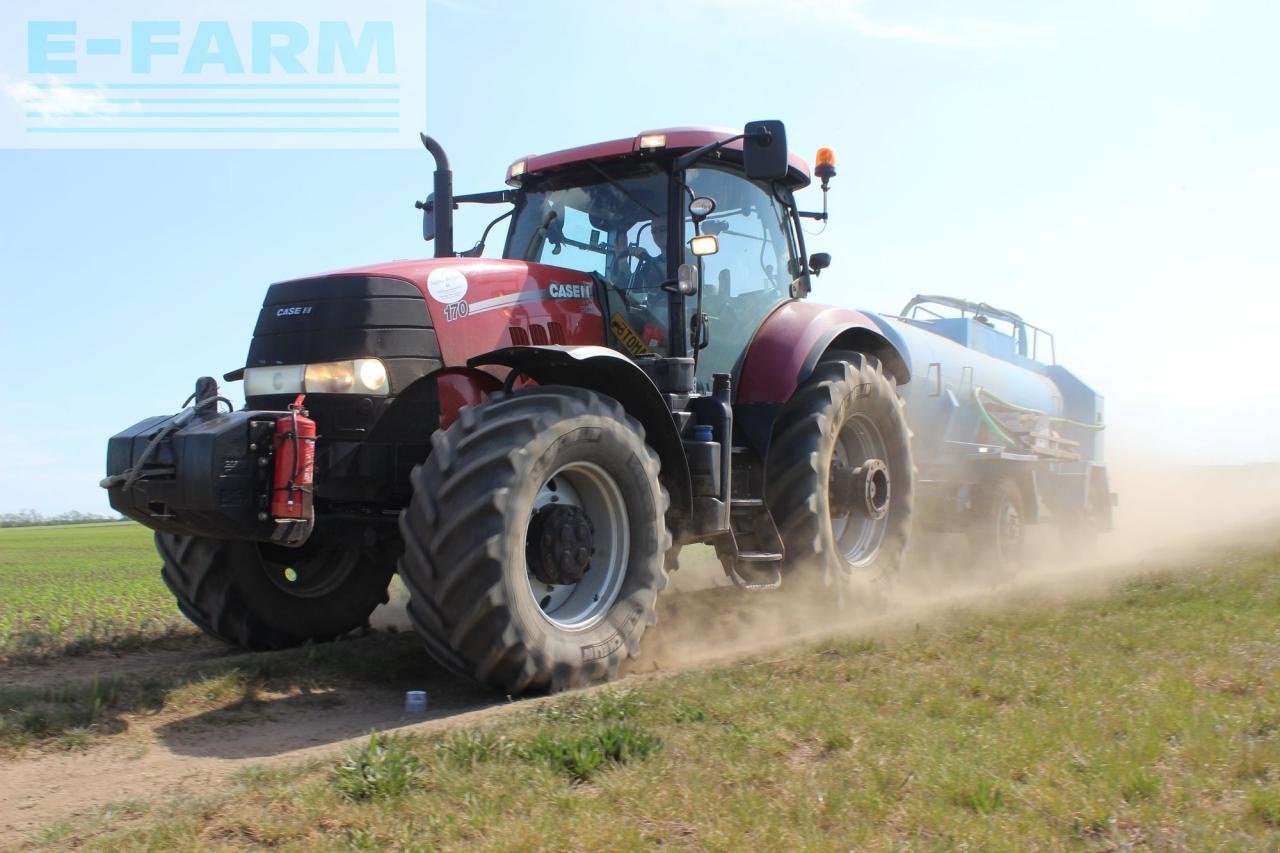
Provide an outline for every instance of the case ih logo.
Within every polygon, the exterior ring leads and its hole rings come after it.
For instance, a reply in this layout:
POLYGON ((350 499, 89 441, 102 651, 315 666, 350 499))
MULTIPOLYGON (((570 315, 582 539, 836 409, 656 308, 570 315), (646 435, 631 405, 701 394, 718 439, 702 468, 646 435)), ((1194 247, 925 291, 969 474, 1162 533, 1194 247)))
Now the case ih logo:
POLYGON ((592 299, 592 285, 583 283, 550 283, 549 288, 549 294, 552 298, 561 299, 592 299))
POLYGON ((183 0, 7 0, 0 5, 0 147, 369 148, 418 147, 417 130, 425 124, 426 3, 421 0, 365 0, 359 4, 336 0, 258 0, 234 3, 195 3, 183 0))
POLYGON ((301 316, 310 314, 313 310, 311 306, 294 306, 290 307, 284 307, 280 308, 275 312, 277 317, 296 316, 301 316))

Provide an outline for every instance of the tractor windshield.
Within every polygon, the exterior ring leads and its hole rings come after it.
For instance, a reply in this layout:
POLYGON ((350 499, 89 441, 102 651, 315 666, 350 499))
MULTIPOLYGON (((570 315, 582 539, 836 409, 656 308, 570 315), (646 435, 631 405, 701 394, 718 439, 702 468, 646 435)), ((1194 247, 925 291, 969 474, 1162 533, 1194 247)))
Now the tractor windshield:
POLYGON ((625 165, 587 163, 526 183, 515 211, 504 257, 570 268, 593 275, 618 348, 637 356, 646 352, 669 355, 669 294, 660 287, 669 276, 665 253, 669 173, 651 162, 625 165))

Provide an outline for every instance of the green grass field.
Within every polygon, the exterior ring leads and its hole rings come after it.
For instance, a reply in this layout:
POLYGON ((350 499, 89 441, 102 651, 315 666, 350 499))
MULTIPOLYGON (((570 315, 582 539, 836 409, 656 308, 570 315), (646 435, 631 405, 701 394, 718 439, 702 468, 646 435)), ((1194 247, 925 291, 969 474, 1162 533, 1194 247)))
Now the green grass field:
POLYGON ((137 524, 117 523, 0 529, 0 661, 82 652, 100 648, 128 648, 141 642, 195 631, 178 611, 162 581, 150 531, 137 524))
POLYGON ((661 845, 714 849, 1129 849, 1280 849, 1280 549, 1274 546, 1120 583, 1109 591, 1067 603, 1027 597, 984 612, 958 612, 875 638, 851 636, 771 652, 752 660, 633 681, 629 689, 572 695, 474 727, 431 736, 379 737, 341 757, 248 774, 227 789, 167 804, 127 803, 85 823, 54 825, 44 842, 107 849, 273 846, 293 850, 370 848, 625 849, 661 845))

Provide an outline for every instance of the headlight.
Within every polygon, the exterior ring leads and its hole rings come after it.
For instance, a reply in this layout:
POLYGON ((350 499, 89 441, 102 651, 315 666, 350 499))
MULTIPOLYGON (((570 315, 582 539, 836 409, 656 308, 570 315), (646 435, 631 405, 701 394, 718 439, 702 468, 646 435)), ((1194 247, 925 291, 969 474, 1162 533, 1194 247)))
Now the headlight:
POLYGON ((268 395, 307 393, 346 393, 379 396, 389 395, 389 383, 386 368, 379 359, 364 358, 353 360, 305 365, 292 365, 246 368, 244 375, 246 398, 268 395))
POLYGON ((349 361, 306 365, 303 388, 309 393, 347 393, 353 390, 355 379, 353 362, 349 361))
POLYGON ((285 394, 295 394, 303 392, 304 365, 288 365, 248 368, 244 371, 245 397, 285 394))
POLYGON ((349 393, 384 396, 389 393, 388 375, 384 365, 378 359, 354 359, 356 360, 307 365, 305 369, 304 388, 307 393, 349 393))
POLYGON ((354 362, 356 376, 360 384, 371 393, 386 393, 388 389, 388 375, 385 367, 378 359, 361 359, 354 362))

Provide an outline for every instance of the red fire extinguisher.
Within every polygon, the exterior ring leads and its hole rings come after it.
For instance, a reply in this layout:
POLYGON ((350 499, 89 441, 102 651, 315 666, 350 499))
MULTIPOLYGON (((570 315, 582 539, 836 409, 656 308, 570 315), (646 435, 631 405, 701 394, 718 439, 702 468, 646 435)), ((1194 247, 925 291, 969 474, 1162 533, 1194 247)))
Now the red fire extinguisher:
POLYGON ((271 513, 277 519, 313 519, 312 492, 316 435, 316 425, 302 405, 306 394, 300 394, 289 407, 290 413, 277 419, 274 436, 275 463, 273 475, 271 513))

